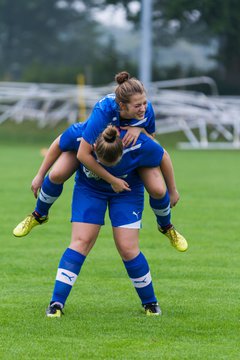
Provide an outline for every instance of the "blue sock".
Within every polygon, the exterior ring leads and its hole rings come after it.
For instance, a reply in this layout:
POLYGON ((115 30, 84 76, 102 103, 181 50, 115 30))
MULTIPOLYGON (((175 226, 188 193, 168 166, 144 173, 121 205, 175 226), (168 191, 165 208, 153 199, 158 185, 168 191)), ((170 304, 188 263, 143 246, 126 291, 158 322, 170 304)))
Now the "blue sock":
POLYGON ((64 305, 73 285, 75 282, 86 257, 80 253, 74 250, 67 248, 62 257, 60 261, 58 269, 56 278, 55 285, 53 292, 51 303, 56 302, 61 303, 64 307, 64 305))
POLYGON ((171 223, 171 215, 170 200, 169 195, 167 190, 163 198, 159 199, 155 199, 150 196, 149 198, 149 202, 152 209, 156 216, 157 222, 162 228, 169 226, 171 223))
POLYGON ((128 274, 134 286, 143 305, 148 303, 157 302, 154 292, 151 276, 149 268, 148 263, 144 255, 140 252, 138 256, 133 259, 129 261, 123 261, 128 274))
POLYGON ((38 196, 37 203, 35 209, 35 210, 40 216, 44 216, 48 215, 49 209, 58 198, 61 194, 63 189, 63 184, 55 184, 51 182, 48 175, 45 178, 38 196))

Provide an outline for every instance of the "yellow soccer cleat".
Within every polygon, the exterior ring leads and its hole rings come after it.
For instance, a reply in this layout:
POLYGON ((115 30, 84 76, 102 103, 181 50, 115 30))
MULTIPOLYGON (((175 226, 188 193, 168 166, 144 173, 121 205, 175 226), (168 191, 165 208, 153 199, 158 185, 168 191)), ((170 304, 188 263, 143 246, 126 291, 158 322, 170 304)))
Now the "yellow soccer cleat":
POLYGON ((146 315, 149 316, 157 316, 162 315, 162 313, 158 303, 154 302, 155 303, 148 303, 143 305, 145 312, 146 315))
POLYGON ((59 318, 64 314, 62 310, 63 309, 62 305, 59 304, 61 303, 54 303, 50 305, 49 305, 46 311, 46 316, 52 318, 59 318))
POLYGON ((48 221, 48 217, 47 216, 41 217, 36 217, 32 214, 30 214, 21 222, 15 227, 13 231, 13 235, 17 237, 22 237, 27 235, 35 226, 40 225, 47 222, 48 221))
POLYGON ((179 251, 182 252, 186 251, 188 248, 188 244, 185 238, 172 226, 168 229, 164 230, 158 225, 158 230, 163 234, 168 237, 173 247, 179 251))

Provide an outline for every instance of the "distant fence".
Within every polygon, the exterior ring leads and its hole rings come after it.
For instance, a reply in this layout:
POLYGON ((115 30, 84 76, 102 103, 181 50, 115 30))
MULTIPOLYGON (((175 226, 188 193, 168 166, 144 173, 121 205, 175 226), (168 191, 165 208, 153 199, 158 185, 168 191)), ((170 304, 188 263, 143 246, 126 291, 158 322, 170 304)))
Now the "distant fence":
POLYGON ((65 120, 71 123, 78 121, 80 112, 79 104, 84 101, 86 108, 91 108, 98 99, 110 90, 110 86, 97 88, 86 86, 82 89, 80 86, 72 85, 44 84, 26 83, 0 82, 0 124, 9 119, 11 119, 19 123, 25 120, 30 120, 37 121, 39 127, 45 127, 47 124, 53 127, 60 121, 65 120))
POLYGON ((240 97, 228 96, 230 97, 219 96, 217 86, 214 80, 208 77, 202 76, 202 77, 179 79, 152 83, 151 92, 151 100, 153 104, 156 115, 156 134, 163 134, 177 132, 183 132, 186 138, 187 142, 178 143, 178 147, 182 149, 240 149, 240 97), (209 87, 211 95, 207 97, 203 92, 180 90, 176 90, 176 88, 182 88, 186 89, 189 86, 200 85, 206 83, 209 87), (175 88, 175 90, 168 90, 171 88, 175 88))
MULTIPOLYGON (((216 83, 210 78, 206 77, 195 78, 172 80, 152 83, 149 92, 149 98, 153 104, 156 115, 156 134, 164 134, 174 132, 183 132, 186 137, 186 142, 177 144, 182 149, 240 149, 240 97, 224 97, 218 95, 216 83), (210 88, 212 95, 208 96, 200 92, 195 91, 177 90, 175 89, 200 84, 207 84, 210 88)), ((72 123, 77 122, 84 113, 80 107, 84 105, 84 110, 86 117, 90 112, 93 106, 102 96, 114 91, 114 85, 98 87, 70 85, 0 82, 0 124, 9 119, 19 123, 25 120, 37 121, 39 128, 49 125, 53 127, 62 120, 72 123)))

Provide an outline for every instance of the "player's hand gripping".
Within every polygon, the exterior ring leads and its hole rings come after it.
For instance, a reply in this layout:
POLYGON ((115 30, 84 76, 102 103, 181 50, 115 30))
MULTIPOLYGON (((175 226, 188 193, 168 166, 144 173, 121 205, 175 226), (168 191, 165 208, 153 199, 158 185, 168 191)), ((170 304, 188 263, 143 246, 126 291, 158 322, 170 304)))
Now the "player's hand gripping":
POLYGON ((129 189, 129 184, 125 181, 121 179, 117 178, 115 178, 115 180, 112 184, 111 182, 111 186, 114 191, 114 192, 119 193, 125 190, 126 191, 131 191, 130 187, 129 189))
POLYGON ((171 208, 175 206, 179 200, 180 198, 180 196, 177 190, 172 191, 174 192, 169 192, 170 200, 170 204, 171 208))
POLYGON ((134 145, 135 145, 138 138, 140 134, 142 129, 140 127, 136 127, 126 126, 125 127, 121 127, 121 129, 126 130, 128 130, 127 131, 122 140, 124 147, 126 147, 131 144, 134 145))
POLYGON ((45 178, 39 175, 36 175, 32 181, 31 188, 32 192, 33 191, 35 199, 36 198, 38 197, 38 193, 42 185, 44 179, 45 178))

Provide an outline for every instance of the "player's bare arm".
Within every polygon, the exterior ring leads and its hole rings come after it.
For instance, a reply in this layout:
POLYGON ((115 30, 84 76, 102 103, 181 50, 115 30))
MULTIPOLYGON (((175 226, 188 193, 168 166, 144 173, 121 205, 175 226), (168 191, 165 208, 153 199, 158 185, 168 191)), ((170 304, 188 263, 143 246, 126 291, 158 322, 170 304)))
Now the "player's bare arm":
POLYGON ((37 198, 38 194, 38 192, 43 182, 45 176, 51 167, 55 162, 61 154, 62 152, 59 146, 60 134, 53 142, 50 146, 39 169, 36 175, 32 181, 31 188, 34 194, 35 198, 37 198))

